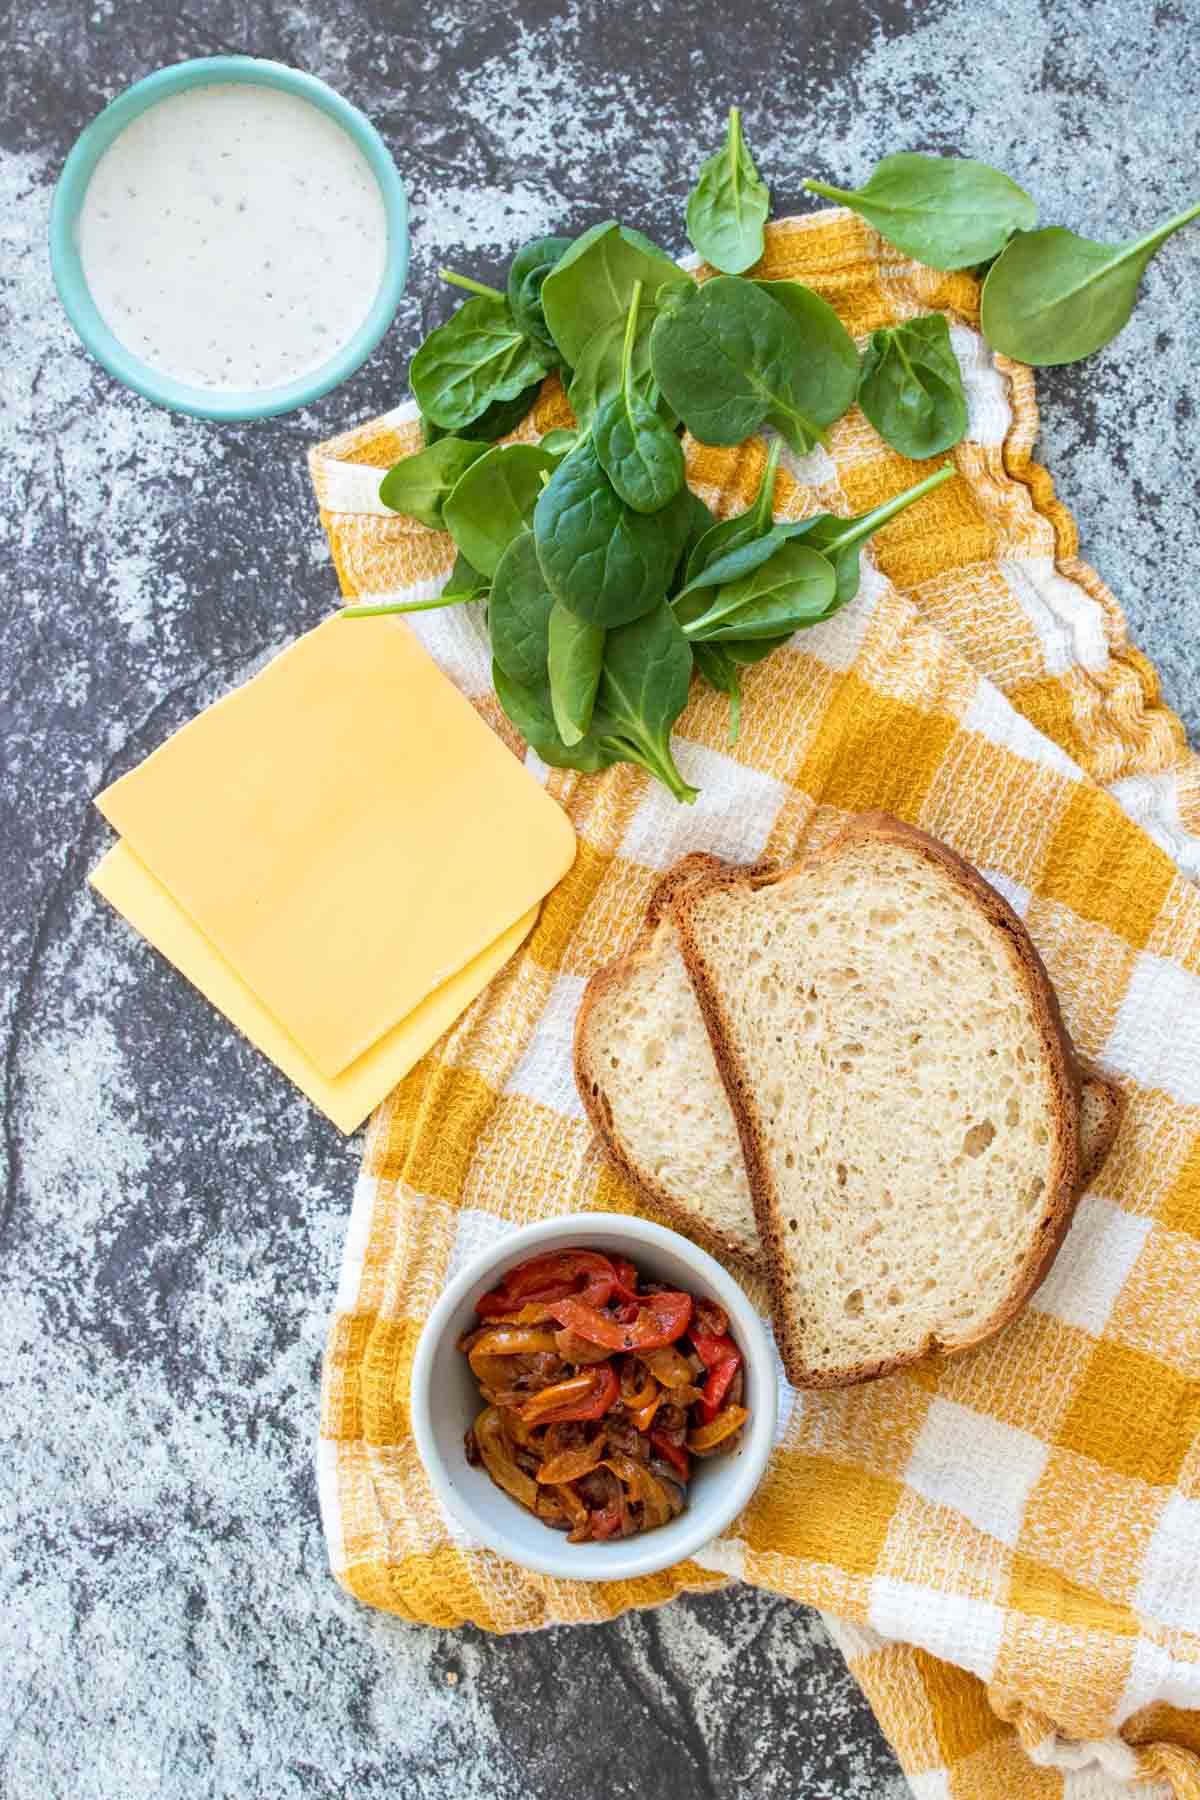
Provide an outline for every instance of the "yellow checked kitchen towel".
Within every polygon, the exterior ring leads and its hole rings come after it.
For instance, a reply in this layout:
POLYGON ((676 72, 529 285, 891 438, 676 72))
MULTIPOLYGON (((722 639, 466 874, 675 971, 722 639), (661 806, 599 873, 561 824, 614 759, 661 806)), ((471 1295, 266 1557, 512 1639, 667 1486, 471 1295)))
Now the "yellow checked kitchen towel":
MULTIPOLYGON (((823 1608, 921 1800, 1138 1795, 1200 1800, 1200 892, 1200 778, 1178 722, 1159 702, 1153 670, 1128 644, 1120 608, 1078 556, 1073 524, 1030 457, 1037 421, 1030 373, 990 354, 978 334, 976 284, 908 263, 856 218, 832 212, 772 227, 764 273, 805 279, 834 304, 856 337, 924 310, 948 314, 972 415, 954 480, 878 534, 853 605, 748 672, 740 741, 727 747, 725 701, 697 684, 675 740, 680 768, 703 792, 685 808, 628 765, 591 778, 535 767, 575 822, 580 854, 520 952, 375 1115, 355 1198, 324 1374, 318 1472, 333 1571, 361 1600, 416 1620, 504 1631, 602 1618, 737 1577, 823 1608), (407 1395, 412 1348, 438 1290, 467 1256, 529 1218, 590 1208, 635 1211, 635 1199, 597 1153, 573 1088, 568 1046, 583 982, 633 934, 656 876, 685 850, 788 859, 827 839, 851 812, 882 806, 947 840, 1020 910, 1050 970, 1076 1045, 1121 1082, 1126 1102, 1117 1143, 1086 1196, 1052 1274, 1022 1318, 981 1350, 852 1390, 791 1396, 767 1478, 745 1513, 694 1561, 643 1581, 587 1585, 529 1575, 466 1540, 434 1503, 408 1430, 407 1395)), ((344 594, 433 596, 452 562, 450 541, 380 507, 378 472, 422 441, 411 405, 314 450, 312 472, 344 594)), ((834 427, 830 450, 783 462, 777 513, 861 512, 926 472, 889 452, 856 409, 834 427)), ((520 753, 491 693, 484 627, 471 608, 414 615, 421 641, 520 753)), ((766 453, 758 440, 731 451, 688 444, 691 485, 722 515, 747 505, 766 453)), ((523 437, 567 421, 562 394, 549 383, 523 437)))

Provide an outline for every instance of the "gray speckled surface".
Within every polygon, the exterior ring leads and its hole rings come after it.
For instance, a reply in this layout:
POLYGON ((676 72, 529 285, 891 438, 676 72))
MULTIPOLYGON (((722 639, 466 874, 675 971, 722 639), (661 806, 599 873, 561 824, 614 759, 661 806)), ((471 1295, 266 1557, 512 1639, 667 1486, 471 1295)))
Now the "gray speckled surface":
MULTIPOLYGON (((873 1721, 811 1614, 746 1590, 690 1601, 609 1627, 506 1642, 404 1627, 355 1607, 327 1576, 311 1471, 319 1357, 358 1155, 87 890, 84 876, 107 840, 89 796, 330 607, 336 591, 303 466, 308 443, 396 401, 419 332, 449 306, 432 273, 445 260, 489 278, 524 237, 618 213, 677 248, 689 175, 736 98, 781 212, 797 207, 805 172, 857 181, 886 149, 952 147, 999 162, 1039 194, 1046 214, 1096 235, 1122 236, 1180 207, 1195 188, 1200 18, 1193 0, 943 0, 939 3, 768 0, 734 11, 714 0, 519 0, 507 9, 468 0, 427 7, 359 0, 93 4, 0 7, 0 544, 5 775, 2 792, 4 1098, 0 1437, 0 1792, 9 1800, 137 1800, 146 1795, 479 1797, 899 1797, 904 1788, 873 1721), (87 360, 56 307, 44 247, 51 186, 74 135, 108 98, 157 64, 233 48, 273 55, 326 77, 374 116, 412 187, 414 243, 410 288, 393 330, 361 373, 308 414, 223 429, 165 415, 123 391, 87 360)), ((1084 551, 1115 589, 1191 730, 1199 725, 1195 420, 1200 394, 1189 350, 1200 239, 1176 239, 1151 268, 1135 322, 1101 357, 1042 378, 1043 453, 1081 524, 1084 551)))

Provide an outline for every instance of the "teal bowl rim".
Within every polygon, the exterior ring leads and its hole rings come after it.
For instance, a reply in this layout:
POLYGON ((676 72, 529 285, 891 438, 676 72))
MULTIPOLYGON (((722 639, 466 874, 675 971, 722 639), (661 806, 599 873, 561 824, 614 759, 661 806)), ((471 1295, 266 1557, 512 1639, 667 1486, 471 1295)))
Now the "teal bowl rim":
POLYGON ((160 69, 122 92, 85 128, 70 151, 54 192, 50 222, 50 251, 53 276, 64 309, 87 350, 113 377, 154 403, 197 417, 229 421, 275 416, 316 401, 354 373, 377 346, 394 317, 405 286, 409 249, 406 189, 384 141, 367 117, 319 78, 268 59, 239 55, 194 59, 160 69), (259 390, 212 390, 180 382, 152 368, 124 346, 100 316, 83 273, 76 228, 85 193, 99 159, 117 137, 141 113, 177 92, 220 83, 274 86, 310 102, 339 124, 363 154, 379 185, 387 218, 388 240, 384 274, 369 313, 357 331, 326 363, 291 382, 259 390))

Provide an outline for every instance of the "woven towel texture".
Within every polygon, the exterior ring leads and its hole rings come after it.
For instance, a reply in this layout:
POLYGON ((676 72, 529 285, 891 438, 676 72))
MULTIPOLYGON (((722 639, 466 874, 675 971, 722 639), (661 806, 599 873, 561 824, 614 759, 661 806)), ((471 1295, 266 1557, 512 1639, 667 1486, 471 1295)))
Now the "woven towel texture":
MULTIPOLYGON (((1075 526, 1030 456, 1037 423, 1031 373, 990 353, 977 333, 977 284, 914 266, 845 212, 774 225, 761 273, 805 279, 834 305, 855 337, 925 310, 946 312, 967 388, 971 421, 953 480, 877 535, 854 604, 746 673, 741 740, 727 747, 725 701, 697 685, 676 733, 677 761, 702 798, 684 808, 629 765, 587 778, 528 761, 574 819, 580 854, 519 954, 376 1114, 370 1131, 325 1358, 319 1463, 322 1505, 334 1573, 359 1599, 415 1620, 503 1631, 601 1619, 738 1577, 823 1608, 922 1799, 1138 1793, 1200 1800, 1200 897, 1200 770, 1109 592, 1077 555, 1075 526), (530 1219, 582 1209, 642 1210, 596 1149, 573 1088, 568 1047, 586 977, 631 938, 658 874, 687 849, 786 860, 826 840, 855 811, 882 806, 946 840, 983 871, 1024 917, 1049 969, 1077 1047, 1121 1081, 1126 1102, 1117 1144, 1085 1197, 1058 1263, 1026 1314, 988 1347, 856 1390, 789 1396, 768 1476, 745 1514, 692 1562, 643 1581, 588 1585, 528 1575, 468 1541, 434 1503, 408 1430, 408 1374, 417 1334, 446 1278, 478 1249, 530 1219)), ((411 404, 314 450, 312 474, 344 595, 432 597, 450 572, 451 541, 379 506, 378 472, 422 443, 411 404)), ((928 472, 890 452, 856 409, 832 429, 830 450, 782 460, 778 516, 865 511, 928 472)), ((474 608, 412 615, 421 640, 519 754, 523 751, 491 695, 485 629, 474 608)), ((690 484, 722 516, 745 507, 757 486, 766 446, 755 439, 731 451, 687 444, 690 484)), ((522 437, 570 421, 561 390, 549 381, 522 437)))

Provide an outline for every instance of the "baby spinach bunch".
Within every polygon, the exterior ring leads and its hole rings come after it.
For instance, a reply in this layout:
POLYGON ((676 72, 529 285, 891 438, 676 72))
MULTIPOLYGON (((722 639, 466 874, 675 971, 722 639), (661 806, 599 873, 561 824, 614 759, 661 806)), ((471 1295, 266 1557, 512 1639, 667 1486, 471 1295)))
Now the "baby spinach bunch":
POLYGON ((884 158, 861 189, 847 190, 809 179, 807 189, 853 208, 900 250, 941 271, 974 268, 986 271, 981 308, 983 334, 994 349, 1036 367, 1080 361, 1112 340, 1129 319, 1144 268, 1166 240, 1200 213, 1198 202, 1141 236, 1115 244, 1098 243, 1057 226, 1037 229, 1037 203, 1005 174, 978 161, 906 152, 884 158))
MULTIPOLYGON (((858 588, 858 549, 872 529, 950 474, 948 468, 863 520, 774 524, 772 503, 781 449, 809 453, 860 392, 856 347, 830 306, 800 282, 752 279, 745 274, 761 257, 769 196, 745 145, 736 108, 722 149, 704 164, 687 209, 691 240, 719 272, 701 286, 635 229, 606 221, 575 239, 541 237, 517 252, 502 291, 448 270, 441 274, 469 296, 421 345, 409 369, 426 447, 388 472, 379 489, 384 505, 452 535, 459 555, 443 592, 433 600, 346 608, 346 617, 485 601, 496 692, 510 720, 550 765, 592 771, 626 760, 644 766, 681 801, 696 797, 674 760, 670 739, 695 671, 730 699, 730 740, 740 727, 741 670, 851 600, 858 588), (760 491, 747 513, 718 523, 686 485, 682 430, 711 445, 736 444, 765 426, 773 435, 760 491), (577 428, 549 433, 537 445, 499 443, 520 424, 549 371, 561 374, 577 428)), ((921 371, 922 397, 913 407, 894 397, 895 376, 879 377, 915 444, 924 406, 933 405, 936 438, 945 438, 953 353, 934 335, 875 360, 921 371)))

